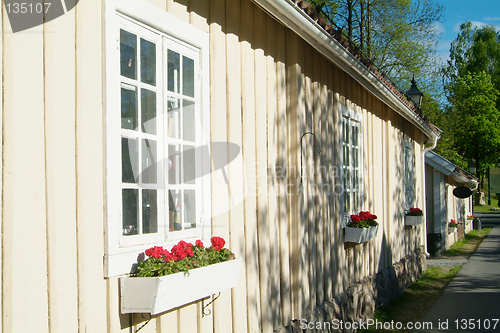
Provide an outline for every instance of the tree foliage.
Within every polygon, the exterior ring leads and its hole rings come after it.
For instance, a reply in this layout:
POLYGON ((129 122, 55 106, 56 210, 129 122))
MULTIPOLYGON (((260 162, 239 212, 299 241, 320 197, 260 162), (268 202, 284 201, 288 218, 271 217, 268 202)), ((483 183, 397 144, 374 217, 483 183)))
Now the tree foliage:
POLYGON ((439 33, 435 28, 435 23, 441 21, 444 8, 434 2, 436 0, 307 0, 323 13, 326 19, 333 25, 341 29, 349 40, 372 60, 374 64, 385 76, 399 87, 409 87, 409 82, 413 74, 418 78, 419 88, 426 86, 433 86, 437 67, 436 49, 439 33))
POLYGON ((500 152, 500 100, 499 96, 500 86, 500 37, 493 27, 489 26, 474 29, 469 21, 460 26, 460 32, 450 49, 450 59, 443 71, 444 86, 449 104, 444 113, 438 117, 444 131, 436 149, 437 153, 447 157, 450 161, 461 166, 473 161, 476 165, 477 175, 481 178, 485 173, 487 166, 497 162, 500 152))
POLYGON ((444 87, 448 95, 451 94, 451 89, 455 80, 459 77, 471 73, 477 73, 481 71, 488 73, 491 77, 492 82, 496 89, 500 91, 500 35, 493 26, 486 26, 479 28, 473 28, 471 22, 465 22, 460 27, 460 32, 456 40, 452 42, 450 50, 450 59, 443 71, 444 77, 444 87))
POLYGON ((500 148, 500 126, 498 126, 500 119, 500 113, 495 106, 498 99, 498 92, 492 83, 490 75, 484 71, 476 73, 468 73, 460 76, 453 82, 449 99, 452 106, 450 109, 449 123, 450 127, 448 131, 452 132, 455 145, 459 154, 468 160, 474 160, 480 177, 483 173, 487 163, 492 163, 496 162, 500 148))

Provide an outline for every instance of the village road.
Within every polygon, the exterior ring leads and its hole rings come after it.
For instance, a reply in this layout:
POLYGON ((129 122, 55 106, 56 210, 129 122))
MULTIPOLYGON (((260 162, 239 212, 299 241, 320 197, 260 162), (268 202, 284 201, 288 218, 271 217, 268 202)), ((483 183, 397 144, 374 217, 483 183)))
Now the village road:
POLYGON ((425 323, 432 322, 432 330, 429 325, 423 330, 414 330, 414 332, 500 332, 500 214, 483 214, 475 213, 474 216, 480 218, 483 227, 488 226, 493 228, 476 251, 464 265, 439 298, 429 309, 419 323, 425 323))

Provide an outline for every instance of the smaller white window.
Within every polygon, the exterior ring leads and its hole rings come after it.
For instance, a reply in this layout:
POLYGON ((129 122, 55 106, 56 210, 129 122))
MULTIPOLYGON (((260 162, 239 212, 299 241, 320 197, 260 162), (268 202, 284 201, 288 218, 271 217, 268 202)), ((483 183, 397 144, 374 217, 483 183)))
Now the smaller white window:
POLYGON ((342 124, 341 142, 343 151, 342 156, 343 196, 342 200, 343 204, 344 220, 344 224, 346 224, 350 215, 359 213, 362 209, 363 196, 362 165, 362 133, 361 114, 341 104, 342 124))
POLYGON ((405 139, 404 142, 404 183, 405 205, 405 210, 409 210, 414 204, 415 196, 414 170, 414 158, 412 146, 409 140, 405 139))

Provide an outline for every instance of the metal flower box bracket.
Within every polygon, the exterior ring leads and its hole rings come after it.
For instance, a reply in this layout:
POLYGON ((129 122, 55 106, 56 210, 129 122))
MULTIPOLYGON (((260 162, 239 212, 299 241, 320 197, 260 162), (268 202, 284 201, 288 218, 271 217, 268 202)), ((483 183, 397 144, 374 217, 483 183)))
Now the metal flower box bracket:
POLYGON ((213 294, 235 287, 238 282, 239 275, 242 258, 190 270, 188 274, 178 273, 160 277, 132 277, 128 276, 120 278, 121 292, 121 313, 149 313, 153 315, 173 309, 204 298, 213 294))
POLYGON ((423 216, 417 216, 405 215, 404 219, 405 221, 405 225, 419 225, 423 223, 423 216))

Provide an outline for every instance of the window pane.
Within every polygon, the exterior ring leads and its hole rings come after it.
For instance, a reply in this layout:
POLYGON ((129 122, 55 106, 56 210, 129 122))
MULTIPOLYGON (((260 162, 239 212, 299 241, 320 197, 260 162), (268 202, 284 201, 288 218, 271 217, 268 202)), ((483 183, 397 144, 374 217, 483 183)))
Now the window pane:
POLYGON ((191 97, 194 97, 194 60, 183 56, 183 90, 183 95, 191 97))
POLYGON ((167 68, 167 89, 172 92, 179 93, 180 85, 180 57, 179 53, 173 52, 175 51, 168 50, 167 57, 167 63, 168 61, 167 68))
POLYGON ((179 99, 173 98, 168 98, 167 105, 167 132, 168 137, 175 138, 179 138, 179 124, 180 112, 179 99))
POLYGON ((123 235, 136 235, 138 232, 138 196, 138 189, 122 189, 122 214, 123 222, 122 220, 123 230, 123 235))
POLYGON ((350 147, 346 145, 345 148, 345 154, 344 165, 349 166, 350 166, 350 147))
POLYGON ((182 161, 183 165, 183 179, 185 184, 194 184, 195 182, 196 158, 196 150, 194 146, 184 146, 183 149, 183 157, 182 161))
POLYGON ((120 30, 120 69, 121 75, 132 79, 136 79, 136 59, 137 51, 136 53, 137 45, 137 39, 136 35, 135 35, 123 30, 120 30))
POLYGON ((138 145, 136 139, 126 138, 122 138, 122 183, 137 183, 138 167, 138 145))
POLYGON ((130 129, 135 130, 137 129, 138 117, 137 108, 138 110, 137 92, 136 87, 122 83, 121 92, 121 127, 124 129, 130 129))
POLYGON ((181 164, 180 157, 180 153, 178 147, 177 147, 173 145, 169 145, 168 148, 168 169, 169 167, 168 176, 168 183, 173 185, 181 183, 180 178, 180 162, 181 164))
POLYGON ((140 50, 141 60, 141 81, 148 84, 152 85, 156 85, 156 45, 149 41, 145 40, 141 38, 141 46, 140 50))
POLYGON ((146 89, 141 89, 141 113, 142 131, 146 133, 152 134, 156 134, 156 107, 157 109, 156 100, 156 92, 151 91, 146 89))
POLYGON ((141 169, 142 181, 144 183, 157 183, 157 145, 156 141, 152 140, 143 139, 142 142, 142 171, 141 169))
POLYGON ((169 190, 168 192, 169 198, 169 230, 172 231, 181 230, 181 203, 179 199, 178 191, 173 190, 169 190))
POLYGON ((349 144, 350 140, 350 131, 349 131, 350 129, 347 123, 345 123, 344 132, 345 136, 344 134, 344 142, 347 144, 349 144))
POLYGON ((349 192, 344 192, 344 212, 350 212, 350 196, 349 192))
POLYGON ((183 229, 195 228, 196 226, 196 219, 197 221, 196 212, 196 201, 195 190, 185 190, 184 193, 184 216, 183 229))
POLYGON ((344 169, 344 177, 345 191, 350 191, 352 187, 351 186, 351 174, 349 169, 344 169))
POLYGON ((142 210, 143 208, 142 217, 142 226, 144 234, 152 233, 156 233, 158 231, 157 214, 158 209, 157 208, 157 190, 142 189, 142 199, 143 203, 142 210))
POLYGON ((187 141, 195 141, 195 103, 192 101, 184 100, 183 103, 183 139, 187 141))

